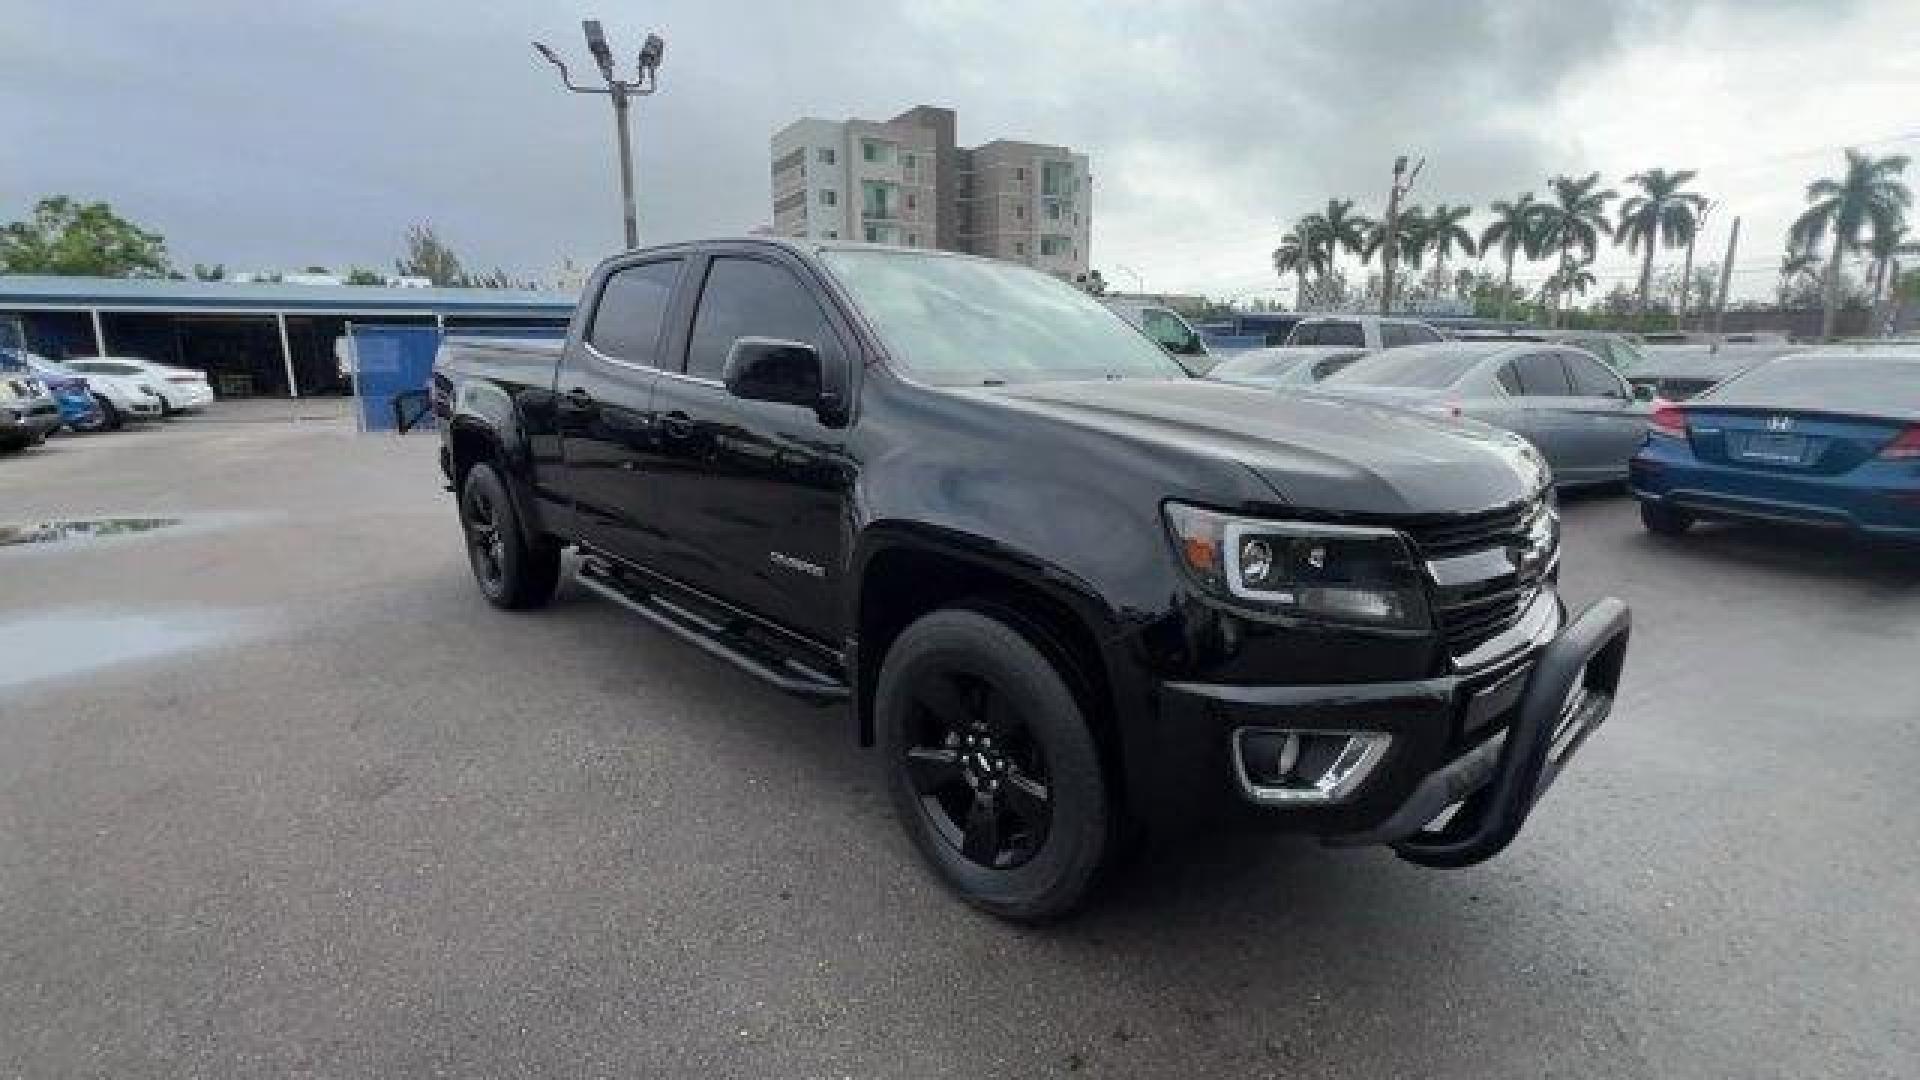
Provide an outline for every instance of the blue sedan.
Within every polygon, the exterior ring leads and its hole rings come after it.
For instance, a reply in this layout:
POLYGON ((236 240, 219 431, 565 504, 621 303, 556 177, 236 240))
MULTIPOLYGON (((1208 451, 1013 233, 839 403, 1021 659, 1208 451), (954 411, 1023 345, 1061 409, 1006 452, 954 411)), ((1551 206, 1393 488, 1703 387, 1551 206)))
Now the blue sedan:
POLYGON ((1746 371, 1683 403, 1659 402, 1652 413, 1647 442, 1629 464, 1629 481, 1648 531, 1677 536, 1700 518, 1764 520, 1844 528, 1867 534, 1920 539, 1920 351, 1865 351, 1819 352, 1779 357, 1746 371))

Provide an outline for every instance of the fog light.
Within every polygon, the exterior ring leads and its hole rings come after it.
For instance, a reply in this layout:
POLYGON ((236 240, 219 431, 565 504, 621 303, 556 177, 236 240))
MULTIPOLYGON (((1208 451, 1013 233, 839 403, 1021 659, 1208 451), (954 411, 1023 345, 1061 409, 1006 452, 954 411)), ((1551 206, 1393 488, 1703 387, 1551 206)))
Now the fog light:
POLYGON ((1302 804, 1340 802, 1356 791, 1383 759, 1392 737, 1385 732, 1247 728, 1236 732, 1233 746, 1236 769, 1243 792, 1256 802, 1302 804))

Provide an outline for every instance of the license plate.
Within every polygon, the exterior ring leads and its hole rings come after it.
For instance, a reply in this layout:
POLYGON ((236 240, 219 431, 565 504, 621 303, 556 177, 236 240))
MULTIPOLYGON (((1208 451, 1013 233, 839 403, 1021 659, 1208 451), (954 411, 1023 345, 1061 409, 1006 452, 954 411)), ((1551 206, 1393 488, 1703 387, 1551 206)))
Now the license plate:
POLYGON ((1805 435, 1770 433, 1749 433, 1745 437, 1738 456, 1744 459, 1780 463, 1798 463, 1804 458, 1807 442, 1805 435))

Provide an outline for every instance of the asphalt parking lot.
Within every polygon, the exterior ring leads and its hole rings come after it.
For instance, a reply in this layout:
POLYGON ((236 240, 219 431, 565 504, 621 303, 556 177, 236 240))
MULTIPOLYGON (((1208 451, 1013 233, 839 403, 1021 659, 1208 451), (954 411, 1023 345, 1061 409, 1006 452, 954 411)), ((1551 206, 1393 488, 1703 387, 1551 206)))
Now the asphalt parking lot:
POLYGON ((1152 851, 1082 918, 1045 930, 1014 929, 960 906, 930 879, 892 820, 876 759, 854 747, 843 714, 786 700, 575 588, 538 614, 496 613, 472 587, 428 438, 360 437, 337 421, 218 413, 0 458, 0 524, 103 517, 178 518, 176 527, 0 550, 0 1073, 11 1075, 463 1075, 670 1076, 1899 1077, 1920 1064, 1920 1023, 1910 1005, 1920 957, 1920 830, 1912 810, 1920 768, 1920 555, 1829 538, 1723 526, 1656 542, 1618 496, 1569 502, 1564 580, 1573 603, 1610 591, 1632 603, 1637 624, 1621 703, 1509 854, 1477 870, 1422 871, 1379 851, 1333 852, 1307 842, 1224 836, 1152 851))

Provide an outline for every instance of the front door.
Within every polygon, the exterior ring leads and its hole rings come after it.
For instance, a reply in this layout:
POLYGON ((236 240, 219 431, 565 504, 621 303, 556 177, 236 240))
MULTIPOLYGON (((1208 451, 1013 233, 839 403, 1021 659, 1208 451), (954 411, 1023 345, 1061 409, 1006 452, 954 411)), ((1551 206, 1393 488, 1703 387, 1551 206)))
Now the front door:
POLYGON ((838 608, 846 538, 845 510, 851 474, 844 457, 844 428, 825 426, 811 408, 734 398, 720 382, 727 354, 737 338, 754 335, 815 345, 827 366, 848 364, 850 335, 843 334, 802 277, 808 270, 780 253, 755 251, 714 255, 708 262, 681 362, 668 364, 655 389, 652 410, 662 441, 647 478, 652 502, 659 507, 662 536, 657 569, 676 579, 827 643, 837 638, 844 623, 838 608))
POLYGON ((561 494, 573 504, 579 539, 597 548, 643 563, 657 556, 658 508, 644 482, 644 468, 659 439, 650 419, 663 330, 686 259, 677 257, 632 264, 611 271, 581 339, 570 343, 556 376, 554 414, 561 455, 561 494))
POLYGON ((1627 384, 1613 369, 1582 350, 1567 350, 1561 354, 1573 389, 1569 407, 1578 430, 1576 467, 1582 479, 1609 480, 1625 478, 1627 462, 1645 441, 1648 410, 1635 401, 1627 384))

